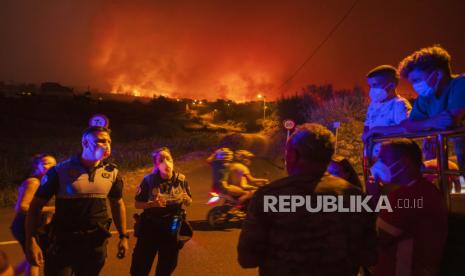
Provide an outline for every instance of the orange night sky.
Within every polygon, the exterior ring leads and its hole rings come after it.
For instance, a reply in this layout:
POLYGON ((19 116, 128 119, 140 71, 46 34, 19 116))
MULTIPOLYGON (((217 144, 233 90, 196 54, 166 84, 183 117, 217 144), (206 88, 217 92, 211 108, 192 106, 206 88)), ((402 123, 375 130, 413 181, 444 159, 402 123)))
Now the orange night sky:
MULTIPOLYGON (((291 94, 306 85, 331 83, 338 88, 351 88, 356 84, 365 85, 364 74, 373 67, 382 64, 397 64, 404 56, 421 47, 439 43, 448 49, 453 58, 452 67, 456 73, 465 72, 465 27, 463 20, 465 1, 377 1, 359 0, 353 11, 315 56, 286 87, 281 87, 282 83, 299 67, 347 11, 353 2, 340 0, 302 1, 102 1, 37 0, 24 1, 7 0, 0 3, 0 33, 2 38, 0 48, 0 81, 32 82, 55 81, 81 89, 89 86, 93 89, 149 96, 156 95, 216 99, 251 100, 260 92, 272 99, 284 94, 291 94)), ((403 85, 404 93, 408 86, 403 85)))

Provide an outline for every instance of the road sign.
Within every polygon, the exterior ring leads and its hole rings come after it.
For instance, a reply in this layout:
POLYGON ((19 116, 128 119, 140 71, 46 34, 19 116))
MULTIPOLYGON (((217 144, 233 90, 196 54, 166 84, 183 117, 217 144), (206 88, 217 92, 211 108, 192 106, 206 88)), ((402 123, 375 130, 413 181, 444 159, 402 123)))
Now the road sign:
POLYGON ((290 130, 294 128, 296 124, 295 123, 293 120, 288 119, 289 120, 285 120, 283 123, 285 129, 290 130))
POLYGON ((91 127, 96 126, 108 128, 109 126, 109 118, 106 116, 102 114, 94 114, 89 120, 89 126, 91 127))

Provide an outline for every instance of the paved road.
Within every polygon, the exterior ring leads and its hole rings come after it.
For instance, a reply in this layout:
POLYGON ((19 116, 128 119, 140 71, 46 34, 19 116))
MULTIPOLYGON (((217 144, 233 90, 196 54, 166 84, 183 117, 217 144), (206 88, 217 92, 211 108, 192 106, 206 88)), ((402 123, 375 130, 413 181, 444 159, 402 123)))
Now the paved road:
MULTIPOLYGON (((210 169, 204 161, 205 156, 201 154, 192 156, 178 164, 181 171, 186 174, 193 193, 193 204, 188 210, 188 219, 192 222, 195 229, 194 237, 184 248, 181 252, 177 269, 173 275, 240 275, 244 276, 251 275, 257 275, 257 269, 243 269, 238 265, 236 249, 240 229, 229 229, 221 231, 210 229, 205 222, 205 217, 209 207, 205 204, 208 199, 210 184, 210 169)), ((116 248, 117 238, 115 234, 110 240, 108 250, 109 256, 101 275, 117 276, 122 275, 129 275, 130 255, 121 261, 116 258, 116 248)), ((135 211, 133 204, 133 198, 135 187, 145 174, 149 172, 149 168, 125 174, 125 197, 128 213, 128 227, 132 229, 132 215, 135 211)), ((284 172, 264 160, 256 160, 252 167, 252 171, 258 176, 273 179, 282 177, 284 172)), ((14 215, 10 209, 1 209, 0 214, 0 242, 12 241, 13 239, 9 231, 9 227, 14 215)), ((22 252, 18 244, 0 244, 0 248, 8 254, 11 263, 15 263, 21 260, 22 252)), ((130 243, 130 254, 131 254, 135 244, 135 239, 131 236, 130 243)))

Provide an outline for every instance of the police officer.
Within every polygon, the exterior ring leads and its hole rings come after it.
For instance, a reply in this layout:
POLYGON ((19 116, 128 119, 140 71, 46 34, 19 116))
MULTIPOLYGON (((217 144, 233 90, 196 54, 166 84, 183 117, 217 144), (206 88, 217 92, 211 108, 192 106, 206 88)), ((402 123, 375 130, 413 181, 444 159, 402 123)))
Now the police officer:
POLYGON ((154 171, 143 179, 137 190, 135 200, 135 208, 144 210, 140 218, 140 225, 137 242, 132 256, 131 275, 136 276, 144 276, 149 274, 156 254, 158 253, 158 263, 156 269, 156 275, 161 276, 170 275, 176 268, 179 250, 179 245, 177 237, 177 231, 183 217, 183 205, 189 205, 191 202, 191 193, 187 182, 185 176, 173 170, 173 161, 169 148, 163 147, 154 151, 152 155, 154 166, 154 171))
POLYGON ((52 222, 51 239, 44 270, 46 275, 83 275, 87 276, 98 275, 105 262, 107 240, 110 236, 109 228, 111 221, 107 215, 106 199, 109 198, 112 215, 120 238, 117 248, 123 257, 128 248, 128 235, 126 231, 126 210, 122 198, 123 182, 115 165, 102 161, 111 155, 111 146, 110 129, 95 126, 87 129, 82 136, 82 153, 60 163, 49 170, 42 180, 29 209, 26 222, 27 249, 29 262, 39 265, 44 265, 44 258, 35 238, 40 221, 41 210, 52 196, 56 196, 56 212, 52 222))

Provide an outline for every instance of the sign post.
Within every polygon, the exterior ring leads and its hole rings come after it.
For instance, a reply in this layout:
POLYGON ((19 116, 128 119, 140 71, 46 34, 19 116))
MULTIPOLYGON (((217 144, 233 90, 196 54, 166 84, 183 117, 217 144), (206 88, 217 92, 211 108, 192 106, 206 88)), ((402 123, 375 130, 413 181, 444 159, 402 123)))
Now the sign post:
POLYGON ((90 127, 96 126, 108 128, 110 122, 108 117, 102 114, 95 114, 89 119, 89 123, 88 121, 90 127))
POLYGON ((296 125, 294 121, 289 119, 283 122, 284 127, 287 131, 286 145, 289 139, 290 135, 290 131, 295 128, 295 124, 296 125))

